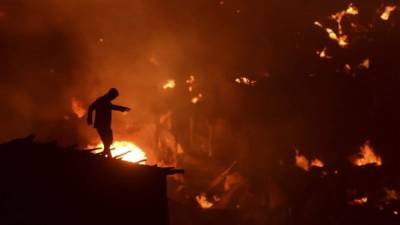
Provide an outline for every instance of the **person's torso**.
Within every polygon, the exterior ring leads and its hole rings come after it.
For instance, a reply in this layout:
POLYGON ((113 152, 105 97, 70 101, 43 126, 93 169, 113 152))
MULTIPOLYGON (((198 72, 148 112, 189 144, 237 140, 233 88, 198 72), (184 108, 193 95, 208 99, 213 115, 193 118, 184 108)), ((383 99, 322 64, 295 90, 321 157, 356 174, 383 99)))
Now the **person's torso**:
POLYGON ((104 97, 100 97, 96 102, 95 109, 96 116, 95 117, 95 124, 94 124, 96 128, 107 128, 111 127, 112 115, 112 106, 111 102, 104 97))

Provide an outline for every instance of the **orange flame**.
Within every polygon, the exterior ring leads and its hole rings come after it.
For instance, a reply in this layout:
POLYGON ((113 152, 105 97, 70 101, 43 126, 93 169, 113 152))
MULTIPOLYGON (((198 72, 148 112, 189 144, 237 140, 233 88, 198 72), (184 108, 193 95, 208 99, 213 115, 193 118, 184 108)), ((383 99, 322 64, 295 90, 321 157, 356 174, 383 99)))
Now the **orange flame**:
POLYGON ((311 163, 310 160, 309 160, 297 150, 296 151, 295 159, 296 163, 296 167, 297 165, 300 169, 301 168, 306 171, 309 171, 311 167, 317 167, 321 168, 324 167, 324 164, 320 159, 316 158, 312 160, 311 159, 311 163))
POLYGON ((72 98, 71 105, 72 110, 75 115, 79 118, 81 118, 86 114, 86 110, 85 109, 82 105, 82 103, 75 98, 72 98))
POLYGON ((349 44, 347 40, 347 35, 339 35, 334 32, 331 28, 327 28, 325 29, 328 34, 329 38, 336 41, 337 42, 339 46, 344 47, 345 47, 349 44))
POLYGON ((370 65, 370 61, 369 58, 366 58, 363 62, 359 64, 359 67, 365 69, 369 69, 370 65))
POLYGON ((352 4, 350 4, 346 10, 346 12, 345 10, 346 14, 353 15, 357 15, 359 12, 357 7, 356 7, 352 4))
POLYGON ((305 170, 306 171, 308 171, 310 167, 309 164, 309 160, 297 150, 296 149, 296 154, 295 158, 296 162, 296 166, 297 166, 305 170))
POLYGON ((169 80, 163 85, 163 89, 173 89, 176 85, 176 84, 175 80, 169 80))
POLYGON ((348 41, 348 36, 343 33, 342 24, 342 20, 345 15, 358 15, 359 12, 357 7, 355 6, 351 3, 348 7, 347 9, 338 12, 330 16, 332 17, 329 17, 337 22, 338 30, 336 34, 333 29, 329 28, 325 28, 320 22, 316 21, 313 24, 317 26, 324 29, 328 33, 328 37, 333 40, 337 42, 340 47, 345 47, 349 44, 348 41))
POLYGON ((358 198, 357 198, 349 202, 348 204, 353 205, 362 205, 367 203, 368 201, 368 197, 366 196, 358 198))
MULTIPOLYGON (((117 141, 112 144, 111 149, 111 153, 113 157, 124 154, 121 158, 122 160, 134 163, 146 164, 144 162, 140 162, 142 161, 147 159, 146 154, 145 152, 132 142, 126 141, 117 141)), ((103 149, 103 144, 101 143, 94 147, 103 149)), ((99 150, 94 152, 92 153, 99 153, 103 151, 101 150, 99 150)), ((93 146, 89 146, 89 148, 93 148, 93 146)))
POLYGON ((202 194, 197 195, 195 198, 200 207, 204 209, 208 209, 212 207, 213 207, 214 204, 208 200, 205 193, 200 193, 202 194))
POLYGON ((369 141, 366 141, 363 146, 360 147, 360 151, 357 155, 352 157, 352 163, 357 166, 362 166, 370 164, 373 164, 377 166, 381 166, 382 164, 382 160, 380 156, 375 153, 369 141))
POLYGON ((317 159, 312 160, 311 163, 311 167, 319 167, 320 168, 324 167, 324 163, 320 160, 316 158, 317 159))
POLYGON ((384 12, 381 14, 380 18, 385 21, 389 20, 391 14, 395 9, 396 11, 397 6, 393 5, 391 6, 385 6, 384 12))

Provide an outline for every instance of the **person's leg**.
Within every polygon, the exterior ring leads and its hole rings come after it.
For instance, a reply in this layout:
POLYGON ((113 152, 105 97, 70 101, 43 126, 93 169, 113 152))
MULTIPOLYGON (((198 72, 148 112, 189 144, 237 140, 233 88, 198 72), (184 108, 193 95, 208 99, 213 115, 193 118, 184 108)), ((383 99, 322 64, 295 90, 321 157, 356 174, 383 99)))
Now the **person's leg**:
POLYGON ((113 133, 111 129, 112 128, 107 128, 105 134, 105 145, 104 143, 105 148, 105 152, 110 160, 112 157, 112 155, 110 147, 112 145, 113 141, 113 133))
POLYGON ((106 157, 111 158, 112 158, 111 150, 110 149, 111 143, 107 142, 104 142, 104 150, 103 150, 106 157))
POLYGON ((97 129, 102 142, 104 147, 103 153, 106 157, 111 158, 112 158, 111 150, 110 147, 113 141, 113 139, 112 130, 107 128, 103 128, 101 129, 97 129))

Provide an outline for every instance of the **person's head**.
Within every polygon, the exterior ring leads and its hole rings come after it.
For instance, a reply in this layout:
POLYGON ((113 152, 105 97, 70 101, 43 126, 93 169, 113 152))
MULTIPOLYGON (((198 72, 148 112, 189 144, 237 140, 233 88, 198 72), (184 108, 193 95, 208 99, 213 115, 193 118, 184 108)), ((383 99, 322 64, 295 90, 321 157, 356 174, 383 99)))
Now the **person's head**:
POLYGON ((111 88, 107 94, 108 97, 112 100, 113 100, 118 97, 119 93, 117 89, 115 88, 111 88))

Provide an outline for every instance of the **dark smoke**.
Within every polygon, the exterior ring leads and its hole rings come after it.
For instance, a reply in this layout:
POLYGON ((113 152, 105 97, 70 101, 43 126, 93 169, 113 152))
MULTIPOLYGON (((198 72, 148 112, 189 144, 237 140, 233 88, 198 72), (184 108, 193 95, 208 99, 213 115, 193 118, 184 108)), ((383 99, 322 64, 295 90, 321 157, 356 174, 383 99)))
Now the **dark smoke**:
MULTIPOLYGON (((0 87, 2 107, 0 112, 2 128, 0 135, 2 141, 13 137, 26 135, 30 133, 36 133, 47 138, 56 138, 63 128, 63 119, 70 106, 68 102, 71 95, 75 95, 81 88, 85 88, 87 82, 85 76, 81 76, 86 69, 84 57, 87 57, 87 49, 79 39, 77 30, 70 24, 66 24, 61 20, 54 19, 51 13, 39 4, 33 4, 26 1, 9 1, 0 3, 0 10, 2 14, 0 21, 0 56, 1 66, 0 87)), ((74 127, 69 128, 73 130, 63 132, 74 134, 74 127)))

